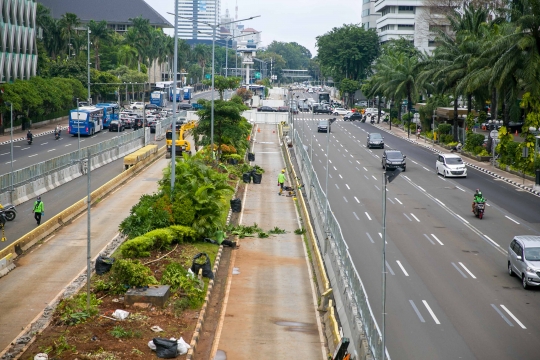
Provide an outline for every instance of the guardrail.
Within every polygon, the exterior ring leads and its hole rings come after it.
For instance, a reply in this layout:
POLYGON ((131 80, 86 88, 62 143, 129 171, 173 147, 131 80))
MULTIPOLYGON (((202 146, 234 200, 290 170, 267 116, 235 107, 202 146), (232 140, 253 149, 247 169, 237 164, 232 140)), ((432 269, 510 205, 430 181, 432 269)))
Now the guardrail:
POLYGON ((359 274, 354 264, 340 226, 329 204, 327 214, 325 219, 325 210, 327 199, 307 151, 303 144, 299 135, 296 131, 293 135, 293 146, 310 210, 318 234, 323 234, 319 239, 324 239, 319 245, 327 261, 325 266, 330 267, 334 274, 331 284, 334 290, 334 297, 340 299, 342 304, 338 311, 342 325, 344 325, 344 336, 349 337, 361 360, 372 356, 376 359, 382 359, 381 334, 370 306, 368 297, 359 274))

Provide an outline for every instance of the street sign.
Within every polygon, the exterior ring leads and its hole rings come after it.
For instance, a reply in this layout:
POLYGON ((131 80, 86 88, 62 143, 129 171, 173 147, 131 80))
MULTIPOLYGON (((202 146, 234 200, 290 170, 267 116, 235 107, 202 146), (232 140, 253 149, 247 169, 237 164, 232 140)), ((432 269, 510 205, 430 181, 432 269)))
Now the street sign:
POLYGON ((490 133, 490 137, 493 139, 497 139, 498 137, 498 131, 496 130, 492 130, 490 133))
POLYGON ((206 74, 205 77, 207 80, 211 79, 211 74, 206 74))
POLYGON ((255 78, 258 79, 262 78, 261 77, 261 73, 260 72, 256 72, 255 74, 255 78))

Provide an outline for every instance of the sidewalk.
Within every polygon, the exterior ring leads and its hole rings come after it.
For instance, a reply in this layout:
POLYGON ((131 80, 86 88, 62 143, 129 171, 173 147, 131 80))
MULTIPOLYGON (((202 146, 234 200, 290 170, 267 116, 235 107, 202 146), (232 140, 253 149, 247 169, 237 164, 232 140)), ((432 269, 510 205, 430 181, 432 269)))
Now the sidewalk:
MULTIPOLYGON (((534 181, 529 180, 519 176, 505 171, 491 165, 491 162, 483 162, 467 157, 463 157, 464 162, 469 166, 475 169, 504 180, 512 184, 540 196, 540 191, 534 189, 534 181)), ((437 144, 433 145, 431 140, 422 137, 417 141, 416 136, 412 131, 409 139, 406 131, 396 126, 392 126, 391 133, 418 145, 431 149, 439 153, 451 153, 446 148, 442 147, 437 144)), ((389 133, 389 126, 385 123, 381 123, 379 124, 375 124, 373 125, 389 133)))
POLYGON ((293 233, 299 226, 295 205, 292 197, 278 195, 277 177, 284 165, 275 124, 258 125, 261 131, 256 133, 254 151, 256 158, 255 163, 264 169, 263 180, 261 185, 248 184, 242 201, 243 209, 238 223, 248 225, 256 223, 266 231, 278 227, 287 231, 286 234, 272 235, 268 238, 249 237, 240 240, 241 247, 231 255, 230 276, 220 320, 212 349, 212 358, 216 360, 233 359, 288 359, 296 356, 306 359, 326 359, 326 354, 322 331, 316 308, 317 304, 313 294, 312 276, 302 237, 293 233))
MULTIPOLYGON (((32 124, 32 128, 30 130, 32 131, 33 137, 37 137, 45 135, 54 133, 56 126, 61 126, 63 130, 67 129, 69 125, 69 121, 66 117, 66 119, 47 124, 42 124, 38 123, 32 124)), ((13 134, 13 142, 19 141, 26 140, 26 136, 27 130, 18 129, 14 129, 13 134)), ((4 135, 0 135, 0 145, 6 144, 11 142, 11 137, 9 128, 5 128, 4 135)))

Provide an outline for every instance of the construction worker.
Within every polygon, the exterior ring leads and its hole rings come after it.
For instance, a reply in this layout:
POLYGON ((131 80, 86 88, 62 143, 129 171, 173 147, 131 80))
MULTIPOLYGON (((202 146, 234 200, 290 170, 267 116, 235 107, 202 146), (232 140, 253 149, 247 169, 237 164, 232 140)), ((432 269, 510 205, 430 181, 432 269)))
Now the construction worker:
POLYGON ((280 186, 279 196, 280 195, 281 195, 283 191, 285 180, 286 179, 285 174, 285 169, 282 169, 280 174, 278 176, 278 186, 280 186))
POLYGON ((37 223, 37 225, 40 225, 41 219, 41 218, 44 214, 44 205, 42 201, 41 200, 41 196, 38 196, 36 202, 35 200, 33 209, 34 215, 34 217, 37 223))

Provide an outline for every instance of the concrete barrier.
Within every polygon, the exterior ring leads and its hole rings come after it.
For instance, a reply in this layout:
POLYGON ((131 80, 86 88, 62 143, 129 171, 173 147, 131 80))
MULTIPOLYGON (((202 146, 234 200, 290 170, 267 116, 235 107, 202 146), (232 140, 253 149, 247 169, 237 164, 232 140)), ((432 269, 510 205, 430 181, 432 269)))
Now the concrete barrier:
MULTIPOLYGON (((64 225, 87 209, 87 199, 85 197, 58 214, 54 216, 35 229, 24 235, 8 246, 0 251, 0 277, 7 273, 6 268, 14 269, 13 260, 35 244, 45 238, 53 232, 64 225)), ((165 153, 165 145, 152 155, 144 159, 134 166, 123 172, 91 193, 91 203, 93 204, 121 185, 127 180, 142 170, 150 163, 161 156, 165 153)))

